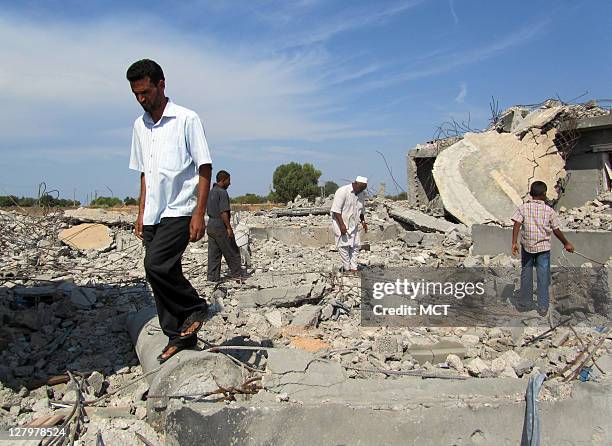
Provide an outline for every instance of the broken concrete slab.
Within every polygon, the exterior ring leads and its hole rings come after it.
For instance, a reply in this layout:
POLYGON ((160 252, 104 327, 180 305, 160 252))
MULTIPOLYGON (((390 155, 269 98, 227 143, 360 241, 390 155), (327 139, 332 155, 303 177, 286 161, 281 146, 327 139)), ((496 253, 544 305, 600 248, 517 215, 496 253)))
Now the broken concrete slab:
POLYGON ((515 128, 512 130, 514 134, 521 134, 532 128, 537 128, 539 129, 543 127, 559 115, 563 111, 563 107, 558 106, 542 109, 537 109, 531 112, 516 124, 515 128))
POLYGON ((65 219, 88 223, 99 223, 109 225, 134 224, 137 214, 133 212, 112 211, 96 208, 77 208, 79 209, 67 210, 63 213, 65 219))
POLYGON ((509 133, 514 131, 525 117, 529 114, 529 110, 525 108, 519 107, 512 107, 505 111, 500 117, 498 123, 498 128, 505 132, 509 133))
POLYGON ((432 217, 420 211, 414 209, 404 208, 396 206, 389 206, 388 210, 390 217, 424 232, 431 232, 435 231, 440 232, 449 232, 454 229, 461 230, 460 226, 443 219, 432 217))
POLYGON ((274 349, 268 351, 268 359, 266 367, 268 374, 264 375, 262 382, 263 387, 275 393, 287 393, 298 399, 303 392, 315 392, 317 387, 323 392, 331 386, 346 382, 348 378, 347 374, 339 363, 319 358, 308 352, 296 349, 274 349))
POLYGON ((240 306, 245 308, 270 306, 281 307, 289 307, 301 305, 301 304, 320 300, 326 288, 324 284, 316 284, 314 285, 307 285, 287 287, 268 288, 250 291, 242 294, 237 294, 240 306))
POLYGON ((312 327, 316 327, 321 313, 321 307, 317 305, 301 305, 296 312, 291 322, 291 325, 296 326, 308 328, 312 327))
POLYGON ((111 245, 113 241, 109 230, 107 226, 100 224, 95 224, 88 223, 82 224, 63 230, 59 233, 59 238, 62 242, 75 249, 84 250, 98 250, 102 251, 108 249, 111 245))
POLYGON ((491 131, 480 133, 467 133, 463 140, 443 151, 436 159, 433 170, 433 175, 445 208, 455 218, 469 226, 480 223, 495 222, 510 225, 510 219, 517 206, 521 204, 528 193, 531 180, 536 179, 547 183, 549 199, 557 198, 555 187, 558 181, 565 176, 564 161, 554 143, 556 130, 552 129, 545 134, 531 133, 521 141, 513 134, 491 131))
POLYGON ((411 246, 417 246, 423 239, 425 233, 421 231, 407 231, 401 235, 400 238, 402 240, 408 245, 411 246))

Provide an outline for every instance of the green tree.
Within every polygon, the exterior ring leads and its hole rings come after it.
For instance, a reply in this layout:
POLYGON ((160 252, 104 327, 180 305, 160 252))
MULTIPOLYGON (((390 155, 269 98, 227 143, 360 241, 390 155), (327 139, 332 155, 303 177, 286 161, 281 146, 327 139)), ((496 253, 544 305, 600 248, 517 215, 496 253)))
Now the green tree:
POLYGON ((327 181, 324 185, 324 192, 325 196, 328 196, 335 193, 339 187, 335 182, 331 181, 327 181))
POLYGON ((111 207, 120 206, 124 203, 123 202, 120 198, 116 197, 97 197, 96 199, 92 200, 90 205, 92 206, 107 207, 111 207))
POLYGON ((3 207, 9 207, 14 206, 19 203, 19 198, 13 195, 8 195, 10 196, 0 196, 0 206, 3 207))
POLYGON ((139 204, 139 200, 133 197, 126 196, 126 197, 123 201, 123 202, 126 206, 131 205, 137 205, 139 204))
POLYGON ((318 180, 322 173, 309 163, 301 164, 292 161, 291 163, 278 166, 274 172, 273 177, 274 197, 275 201, 286 202, 293 200, 298 194, 303 197, 312 198, 319 195, 318 180))
POLYGON ((18 205, 22 207, 30 207, 37 206, 38 203, 36 199, 29 197, 22 197, 18 199, 18 205))
POLYGON ((255 194, 251 193, 247 193, 247 194, 240 196, 235 197, 231 199, 231 202, 239 204, 258 204, 265 203, 268 199, 268 197, 255 194))

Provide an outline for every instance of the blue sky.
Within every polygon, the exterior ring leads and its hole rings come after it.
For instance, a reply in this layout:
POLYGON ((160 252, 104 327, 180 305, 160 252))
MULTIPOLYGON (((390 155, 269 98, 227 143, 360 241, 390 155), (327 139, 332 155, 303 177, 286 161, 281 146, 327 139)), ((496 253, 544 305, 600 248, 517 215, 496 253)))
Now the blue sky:
POLYGON ((514 2, 451 0, 217 0, 184 1, 178 2, 132 1, 92 1, 0 2, 0 94, 4 110, 0 124, 0 194, 36 196, 40 181, 69 199, 76 188, 77 199, 84 201, 87 193, 123 196, 138 194, 138 175, 127 168, 133 119, 141 113, 125 79, 125 71, 132 61, 145 57, 157 60, 165 70, 168 95, 176 102, 198 112, 204 124, 215 168, 232 172, 231 195, 268 192, 276 165, 292 161, 311 162, 323 172, 321 181, 332 180, 340 184, 357 175, 368 176, 375 191, 379 182, 386 182, 388 192, 396 192, 379 151, 384 153, 401 187, 406 188, 406 150, 433 137, 436 126, 452 117, 461 122, 470 116, 472 128, 486 127, 490 117, 489 102, 493 95, 501 106, 536 103, 555 95, 567 101, 588 92, 583 99, 610 98, 611 36, 602 19, 612 16, 612 3, 606 0, 514 2))

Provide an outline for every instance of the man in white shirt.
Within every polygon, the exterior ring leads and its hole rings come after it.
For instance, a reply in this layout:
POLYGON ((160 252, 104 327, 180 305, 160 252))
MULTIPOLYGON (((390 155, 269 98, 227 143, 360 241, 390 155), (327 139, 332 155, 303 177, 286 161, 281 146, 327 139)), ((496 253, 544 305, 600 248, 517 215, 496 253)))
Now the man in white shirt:
POLYGON ((332 228, 335 238, 335 242, 340 255, 344 271, 357 272, 358 263, 357 258, 360 244, 359 229, 359 222, 363 227, 364 231, 367 232, 367 226, 364 215, 365 199, 365 194, 364 192, 367 187, 367 178, 358 176, 353 183, 340 187, 335 193, 331 209, 332 223, 332 228))
POLYGON ((165 79, 161 67, 152 60, 145 59, 136 62, 129 67, 126 75, 136 99, 146 112, 134 122, 129 168, 140 172, 140 189, 139 212, 135 226, 135 234, 144 241, 146 252, 144 263, 147 278, 154 293, 160 326, 170 340, 158 358, 161 364, 180 350, 196 346, 197 332, 202 326, 207 312, 207 302, 201 298, 182 272, 181 258, 189 242, 194 242, 202 238, 205 230, 204 218, 210 185, 212 163, 202 124, 196 113, 173 103, 165 95, 165 79))

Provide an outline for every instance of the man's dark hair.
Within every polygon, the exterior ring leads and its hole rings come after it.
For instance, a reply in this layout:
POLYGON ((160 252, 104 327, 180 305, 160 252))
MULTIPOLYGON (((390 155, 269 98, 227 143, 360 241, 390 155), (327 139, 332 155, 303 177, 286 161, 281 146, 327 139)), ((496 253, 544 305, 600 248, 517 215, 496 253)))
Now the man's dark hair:
POLYGON ((230 174, 226 171, 225 170, 221 170, 217 172, 216 177, 216 181, 219 182, 224 180, 228 178, 230 178, 230 174))
POLYGON ((547 187, 545 183, 541 181, 537 181, 533 182, 530 188, 530 195, 533 197, 545 196, 547 191, 547 187))
POLYGON ((165 80, 164 74, 161 66, 154 61, 149 59, 142 59, 132 64, 128 69, 126 75, 128 81, 133 82, 148 77, 153 84, 157 85, 161 79, 165 80))

